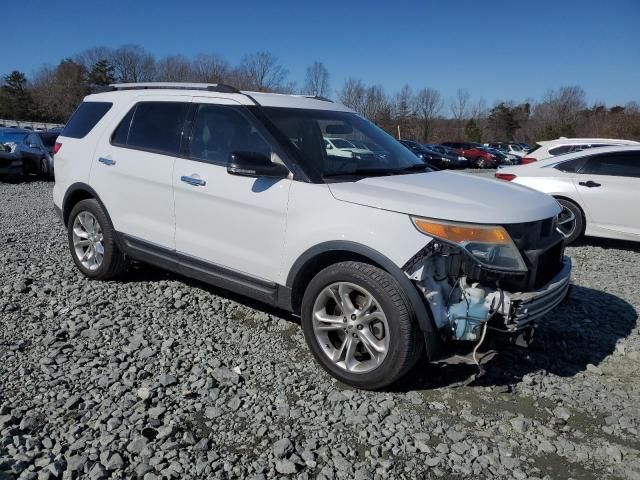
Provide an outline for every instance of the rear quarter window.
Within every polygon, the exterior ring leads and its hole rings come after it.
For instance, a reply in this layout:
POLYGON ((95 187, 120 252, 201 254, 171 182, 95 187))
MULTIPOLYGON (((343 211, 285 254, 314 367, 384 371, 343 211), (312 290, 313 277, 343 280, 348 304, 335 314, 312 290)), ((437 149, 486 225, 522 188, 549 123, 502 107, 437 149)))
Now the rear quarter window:
POLYGON ((104 116, 110 109, 114 105, 110 102, 82 102, 72 115, 62 131, 61 136, 80 139, 86 136, 104 116))

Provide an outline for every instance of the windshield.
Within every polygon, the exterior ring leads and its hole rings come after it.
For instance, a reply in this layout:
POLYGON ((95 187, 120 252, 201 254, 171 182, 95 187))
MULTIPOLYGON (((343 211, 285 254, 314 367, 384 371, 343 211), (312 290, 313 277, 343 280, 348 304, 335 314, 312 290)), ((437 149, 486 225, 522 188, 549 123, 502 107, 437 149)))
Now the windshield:
POLYGON ((5 143, 18 143, 26 137, 27 133, 19 132, 5 132, 0 134, 0 143, 4 144, 5 143))
POLYGON ((300 154, 299 160, 322 176, 354 175, 367 176, 380 174, 409 173, 417 171, 425 165, 422 161, 392 137, 378 127, 354 113, 348 112, 283 108, 275 107, 264 107, 263 111, 300 154), (354 145, 367 145, 366 149, 356 149, 354 145), (355 150, 342 150, 346 148, 355 150))

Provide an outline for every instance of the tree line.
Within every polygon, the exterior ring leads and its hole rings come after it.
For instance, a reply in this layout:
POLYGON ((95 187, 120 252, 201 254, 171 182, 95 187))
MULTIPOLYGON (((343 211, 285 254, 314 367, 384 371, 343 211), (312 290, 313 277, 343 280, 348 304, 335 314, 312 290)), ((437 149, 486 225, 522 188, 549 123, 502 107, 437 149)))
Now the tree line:
POLYGON ((315 61, 307 67, 304 80, 300 86, 290 79, 289 72, 274 54, 264 51, 245 55, 237 65, 232 65, 219 54, 200 54, 193 57, 178 55, 156 58, 139 45, 124 45, 117 48, 98 47, 89 49, 62 60, 56 66, 46 65, 37 70, 31 78, 16 70, 5 75, 0 86, 0 118, 30 121, 65 122, 84 96, 102 89, 112 83, 146 82, 151 81, 225 83, 244 90, 285 93, 298 93, 337 99, 397 137, 426 143, 446 141, 534 141, 565 136, 604 137, 640 139, 640 107, 636 101, 608 107, 601 101, 587 106, 585 90, 578 86, 568 86, 546 92, 539 100, 529 99, 524 102, 498 101, 489 107, 484 99, 473 99, 466 90, 460 88, 452 98, 445 99, 438 89, 425 87, 415 91, 408 85, 389 95, 379 83, 370 85, 357 78, 347 78, 333 96, 328 68, 321 62, 315 61))

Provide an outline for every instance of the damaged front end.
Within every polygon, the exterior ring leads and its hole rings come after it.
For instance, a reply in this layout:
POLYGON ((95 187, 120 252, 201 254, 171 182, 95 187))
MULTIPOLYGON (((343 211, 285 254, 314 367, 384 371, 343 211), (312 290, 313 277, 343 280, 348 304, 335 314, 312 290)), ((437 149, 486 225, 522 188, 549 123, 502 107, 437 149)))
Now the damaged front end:
POLYGON ((404 271, 423 294, 430 308, 442 344, 447 348, 438 356, 445 359, 454 356, 478 364, 477 351, 488 338, 505 340, 523 346, 528 345, 532 339, 535 322, 558 305, 566 297, 570 284, 571 261, 564 256, 563 237, 557 230, 555 218, 535 222, 497 226, 458 224, 427 219, 413 218, 416 228, 434 239, 404 265, 404 271))

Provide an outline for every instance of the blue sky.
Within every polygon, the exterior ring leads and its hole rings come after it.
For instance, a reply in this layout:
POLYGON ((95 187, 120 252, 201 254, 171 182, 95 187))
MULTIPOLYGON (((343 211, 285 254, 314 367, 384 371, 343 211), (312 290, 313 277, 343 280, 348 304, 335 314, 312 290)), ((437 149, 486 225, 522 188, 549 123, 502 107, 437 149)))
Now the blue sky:
POLYGON ((416 89, 426 86, 437 88, 449 99, 459 87, 468 90, 475 101, 482 96, 489 104, 502 99, 524 100, 528 97, 539 98, 547 89, 579 84, 586 90, 588 102, 603 101, 610 105, 640 100, 640 0, 537 0, 529 2, 500 0, 357 1, 214 1, 136 1, 84 2, 61 0, 52 3, 27 0, 13 6, 21 21, 5 18, 0 33, 0 74, 19 68, 29 75, 44 63, 56 64, 60 59, 96 45, 115 46, 128 43, 140 44, 157 56, 176 54, 219 53, 235 64, 246 53, 264 50, 273 52, 289 70, 291 79, 302 83, 306 66, 315 60, 323 61, 330 71, 332 89, 339 89, 346 77, 353 76, 367 83, 380 83, 391 93, 407 83, 416 89))

